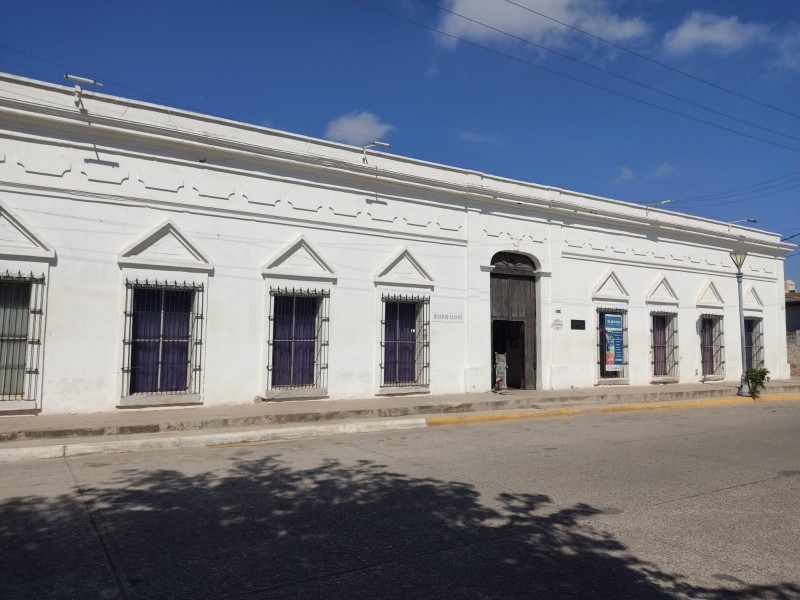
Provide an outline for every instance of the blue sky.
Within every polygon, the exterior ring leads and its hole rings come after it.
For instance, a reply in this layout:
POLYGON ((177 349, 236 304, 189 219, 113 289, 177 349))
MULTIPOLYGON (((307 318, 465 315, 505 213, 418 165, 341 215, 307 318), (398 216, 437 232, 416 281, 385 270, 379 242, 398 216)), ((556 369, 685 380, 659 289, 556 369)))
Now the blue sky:
MULTIPOLYGON (((800 233, 800 6, 797 0, 394 0, 189 1, 114 3, 88 0, 78 3, 32 0, 5 5, 0 26, 0 70, 60 84, 66 71, 101 80, 106 92, 357 145, 375 138, 390 141, 398 154, 634 202, 674 201, 667 208, 726 221, 756 217, 759 227, 789 236, 800 233)), ((787 259, 787 275, 800 283, 800 255, 787 259)))

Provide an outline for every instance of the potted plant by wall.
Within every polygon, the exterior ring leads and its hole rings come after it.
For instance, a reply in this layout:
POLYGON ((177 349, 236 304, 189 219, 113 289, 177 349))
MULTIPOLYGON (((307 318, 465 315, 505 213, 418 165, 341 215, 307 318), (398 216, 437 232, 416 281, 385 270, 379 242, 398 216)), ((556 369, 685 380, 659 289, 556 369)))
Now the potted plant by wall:
POLYGON ((769 370, 765 368, 750 368, 745 371, 745 376, 749 386, 750 394, 753 399, 757 399, 760 395, 761 390, 765 387, 766 383, 770 381, 769 374, 769 370))

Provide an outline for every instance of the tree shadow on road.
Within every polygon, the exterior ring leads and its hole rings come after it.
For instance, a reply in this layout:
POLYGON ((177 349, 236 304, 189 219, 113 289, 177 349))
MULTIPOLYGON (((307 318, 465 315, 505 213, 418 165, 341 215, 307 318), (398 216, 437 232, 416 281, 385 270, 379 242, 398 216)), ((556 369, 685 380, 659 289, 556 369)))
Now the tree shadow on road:
POLYGON ((744 600, 800 598, 800 588, 788 583, 732 589, 700 587, 632 556, 619 541, 592 526, 592 517, 601 511, 584 504, 556 510, 545 495, 507 494, 485 499, 470 485, 402 475, 368 460, 346 465, 332 460, 304 470, 292 469, 277 456, 250 460, 235 458, 229 470, 190 475, 174 470, 127 470, 109 474, 108 484, 85 487, 60 497, 18 497, 0 503, 0 596, 4 598, 444 598, 600 598, 744 600))

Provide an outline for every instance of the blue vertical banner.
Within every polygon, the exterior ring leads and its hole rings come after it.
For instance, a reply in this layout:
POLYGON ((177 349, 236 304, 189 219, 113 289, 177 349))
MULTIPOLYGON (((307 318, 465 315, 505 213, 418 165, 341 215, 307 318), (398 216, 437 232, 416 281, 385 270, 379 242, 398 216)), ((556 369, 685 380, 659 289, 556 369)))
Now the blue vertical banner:
POLYGON ((622 315, 618 314, 605 314, 605 341, 605 371, 622 371, 624 359, 623 346, 623 338, 622 315))

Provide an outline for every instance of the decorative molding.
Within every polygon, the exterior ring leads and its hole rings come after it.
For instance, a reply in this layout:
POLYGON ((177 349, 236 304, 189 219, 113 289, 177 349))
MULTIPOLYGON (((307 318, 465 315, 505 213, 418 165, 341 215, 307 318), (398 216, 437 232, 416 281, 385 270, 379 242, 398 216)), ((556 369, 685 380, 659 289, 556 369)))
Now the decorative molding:
POLYGON ((120 266, 175 269, 193 271, 213 272, 214 266, 202 251, 182 233, 175 223, 171 219, 166 221, 133 243, 121 252, 118 261, 120 266))
POLYGON ((764 307, 763 302, 754 285, 751 282, 743 294, 743 307, 749 310, 762 311, 764 307))
POLYGON ((150 167, 144 169, 137 179, 148 189, 176 193, 184 186, 184 180, 181 174, 169 170, 150 167))
POLYGON ((679 304, 679 300, 675 291, 665 276, 661 274, 646 295, 646 303, 651 304, 666 304, 675 305, 679 304))
POLYGON ((65 156, 59 154, 34 151, 24 151, 17 157, 17 164, 22 167, 25 173, 43 175, 54 177, 62 177, 71 170, 71 161, 65 156))
POLYGON ((609 269, 604 274, 592 290, 592 298, 596 300, 616 300, 625 302, 629 301, 630 296, 627 290, 619 278, 613 270, 609 269))
POLYGON ((707 279, 701 288, 700 292, 697 297, 696 305, 699 307, 706 307, 719 308, 725 305, 722 297, 716 286, 711 279, 707 279))
POLYGON ((396 251, 377 271, 374 277, 375 284, 383 284, 404 286, 434 288, 434 280, 407 247, 403 246, 396 251))
POLYGON ((213 175, 208 173, 203 173, 192 182, 192 187, 199 197, 228 201, 236 192, 233 183, 229 180, 221 180, 213 175))
POLYGON ((81 173, 85 176, 88 181, 113 184, 118 185, 129 179, 129 172, 120 168, 120 164, 116 162, 84 159, 81 169, 81 173))
POLYGON ((334 269, 310 243, 304 236, 300 235, 268 260, 262 268, 262 275, 267 277, 337 282, 338 277, 334 269))
POLYGON ((42 260, 49 261, 54 260, 56 256, 55 250, 38 234, 8 207, 4 202, 0 201, 0 257, 10 259, 42 260))

